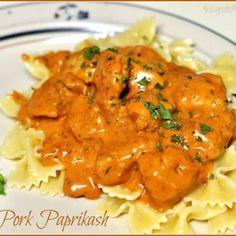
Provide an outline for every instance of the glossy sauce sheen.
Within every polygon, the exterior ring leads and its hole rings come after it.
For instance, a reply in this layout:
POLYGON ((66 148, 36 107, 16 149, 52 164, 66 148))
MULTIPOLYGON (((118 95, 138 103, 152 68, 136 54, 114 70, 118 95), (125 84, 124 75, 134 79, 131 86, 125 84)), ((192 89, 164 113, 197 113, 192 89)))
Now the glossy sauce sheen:
POLYGON ((212 162, 220 156, 233 138, 235 126, 235 120, 234 111, 228 111, 225 88, 220 77, 210 74, 197 74, 189 69, 165 61, 160 55, 150 48, 142 46, 135 47, 117 48, 108 49, 102 52, 88 48, 82 51, 73 53, 66 51, 52 52, 36 58, 50 69, 51 77, 39 89, 35 90, 30 100, 25 99, 16 92, 12 94, 16 101, 22 105, 17 119, 28 127, 33 127, 39 130, 43 130, 46 136, 41 152, 42 156, 41 160, 44 165, 53 165, 59 161, 65 165, 64 193, 69 196, 97 199, 102 191, 98 188, 99 184, 110 186, 121 184, 133 190, 142 189, 143 193, 140 198, 160 211, 164 211, 176 204, 188 193, 199 185, 207 181, 212 162))

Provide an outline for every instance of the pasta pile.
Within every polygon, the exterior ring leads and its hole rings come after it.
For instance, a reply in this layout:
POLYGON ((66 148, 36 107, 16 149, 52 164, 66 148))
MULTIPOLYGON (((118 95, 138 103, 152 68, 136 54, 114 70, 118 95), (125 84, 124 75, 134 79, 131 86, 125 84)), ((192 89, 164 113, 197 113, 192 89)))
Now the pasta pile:
MULTIPOLYGON (((223 233, 228 229, 234 229, 236 225, 235 219, 236 215, 236 144, 232 144, 220 158, 215 162, 214 167, 207 184, 202 185, 186 197, 172 209, 165 212, 161 213, 138 201, 137 200, 142 191, 132 192, 121 185, 111 187, 99 186, 103 189, 104 194, 97 207, 97 211, 101 213, 106 211, 110 217, 117 217, 125 213, 129 215, 129 226, 131 231, 135 233, 194 233, 190 223, 192 220, 207 221, 209 233, 223 233)), ((96 45, 103 50, 110 47, 123 46, 147 45, 153 48, 158 52, 168 61, 172 61, 180 65, 186 66, 199 73, 204 72, 209 72, 217 74, 221 76, 229 93, 236 93, 236 61, 228 54, 221 55, 217 58, 209 65, 196 57, 192 40, 188 39, 169 42, 162 39, 156 33, 156 26, 154 18, 148 18, 137 23, 128 30, 118 35, 97 40, 93 39, 88 39, 80 43, 76 46, 76 50, 80 50, 85 47, 96 45)), ((6 137, 1 149, 1 153, 5 158, 15 162, 15 168, 8 179, 8 186, 11 187, 31 189, 38 188, 42 194, 56 195, 57 194, 63 194, 62 187, 63 189, 64 174, 62 165, 57 165, 50 167, 43 166, 39 160, 40 156, 38 152, 42 144, 44 138, 44 134, 33 129, 27 129, 19 123, 16 124, 6 137)), ((38 81, 33 87, 38 87, 51 76, 49 70, 32 56, 25 64, 28 70, 38 81)), ((0 107, 7 116, 16 117, 19 107, 10 96, 0 100, 0 107)), ((28 91, 28 97, 33 92, 28 91)))
POLYGON ((62 190, 64 178, 63 175, 63 165, 55 165, 51 167, 46 167, 39 161, 40 155, 37 151, 41 148, 44 137, 43 133, 38 132, 34 129, 25 129, 25 127, 18 122, 16 124, 8 134, 3 144, 1 149, 1 153, 5 158, 16 162, 15 169, 11 174, 8 180, 7 185, 10 187, 15 187, 19 189, 24 188, 29 190, 33 188, 39 188, 41 194, 48 194, 50 195, 63 194, 62 190))

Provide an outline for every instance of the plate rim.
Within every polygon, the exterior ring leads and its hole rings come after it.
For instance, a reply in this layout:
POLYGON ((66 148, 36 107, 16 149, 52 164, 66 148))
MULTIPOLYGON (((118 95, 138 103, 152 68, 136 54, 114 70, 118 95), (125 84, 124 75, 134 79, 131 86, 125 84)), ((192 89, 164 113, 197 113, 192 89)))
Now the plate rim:
MULTIPOLYGON (((227 37, 213 29, 195 21, 177 14, 162 10, 158 9, 156 9, 153 7, 146 6, 133 4, 134 3, 124 2, 108 2, 103 1, 99 2, 85 2, 89 4, 95 4, 93 3, 100 4, 106 4, 130 7, 138 9, 142 9, 147 10, 165 15, 167 15, 176 18, 185 22, 187 22, 207 31, 223 39, 229 43, 236 47, 236 42, 227 37)), ((0 11, 13 9, 16 8, 33 5, 38 5, 51 4, 60 3, 58 2, 29 2, 31 3, 24 2, 26 3, 18 3, 10 5, 8 5, 0 7, 0 11)), ((4 38, 0 40, 1 41, 7 40, 9 38, 8 36, 5 40, 4 38)), ((81 2, 76 2, 77 5, 81 2)), ((67 4, 69 3, 65 3, 63 4, 67 4)))

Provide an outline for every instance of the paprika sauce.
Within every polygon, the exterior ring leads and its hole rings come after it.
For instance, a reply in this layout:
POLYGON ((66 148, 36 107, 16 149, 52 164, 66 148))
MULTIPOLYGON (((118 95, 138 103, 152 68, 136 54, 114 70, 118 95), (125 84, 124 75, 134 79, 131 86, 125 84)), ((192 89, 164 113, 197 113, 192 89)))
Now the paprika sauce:
MULTIPOLYGON (((138 198, 160 211, 165 211, 173 206, 199 185, 207 182, 213 161, 223 154, 233 137, 236 124, 234 112, 227 109, 226 90, 221 78, 215 75, 206 73, 198 74, 189 69, 164 60, 157 52, 147 46, 141 46, 118 48, 110 48, 101 52, 99 48, 95 46, 78 52, 60 51, 51 53, 35 58, 45 64, 50 72, 50 78, 44 82, 42 86, 34 91, 30 99, 23 98, 21 94, 15 92, 11 95, 21 106, 17 119, 27 127, 32 127, 45 133, 45 138, 41 151, 41 161, 46 167, 61 162, 65 168, 64 193, 71 197, 79 197, 83 196, 89 199, 97 199, 102 192, 98 185, 112 186, 121 184, 132 190, 142 189, 142 195, 138 198)), ((28 56, 23 56, 26 61, 28 56)))

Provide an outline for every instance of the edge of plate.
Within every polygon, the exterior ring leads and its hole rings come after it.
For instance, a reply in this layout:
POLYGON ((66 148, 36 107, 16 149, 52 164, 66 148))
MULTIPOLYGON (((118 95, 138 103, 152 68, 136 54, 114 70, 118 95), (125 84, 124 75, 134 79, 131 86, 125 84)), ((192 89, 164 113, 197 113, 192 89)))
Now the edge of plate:
MULTIPOLYGON (((227 37, 216 31, 210 28, 192 20, 176 14, 169 12, 157 9, 156 9, 152 7, 137 5, 131 3, 115 2, 95 2, 98 4, 104 4, 117 5, 130 7, 135 8, 148 10, 154 12, 155 12, 173 17, 181 20, 187 22, 214 34, 218 36, 232 44, 234 46, 236 46, 236 42, 235 42, 227 37)), ((31 5, 51 4, 55 4, 55 2, 33 2, 29 3, 19 3, 12 5, 8 5, 0 7, 0 11, 5 10, 21 7, 31 5)))

